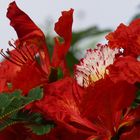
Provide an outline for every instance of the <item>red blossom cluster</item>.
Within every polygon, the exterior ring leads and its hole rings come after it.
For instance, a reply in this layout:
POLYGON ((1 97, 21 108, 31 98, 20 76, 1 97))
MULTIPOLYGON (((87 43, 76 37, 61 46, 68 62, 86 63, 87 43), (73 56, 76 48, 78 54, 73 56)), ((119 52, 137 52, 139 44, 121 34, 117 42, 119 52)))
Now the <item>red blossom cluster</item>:
POLYGON ((13 51, 7 50, 5 55, 5 51, 1 50, 1 54, 5 59, 0 64, 0 92, 8 92, 9 94, 18 89, 23 90, 22 95, 27 96, 30 90, 38 86, 42 88, 44 95, 42 99, 34 102, 25 107, 24 110, 30 110, 33 112, 40 112, 46 120, 52 120, 55 124, 55 126, 50 133, 42 135, 36 135, 28 131, 26 127, 22 124, 12 125, 0 132, 0 139, 3 140, 82 140, 140 140, 140 108, 139 104, 135 107, 131 107, 136 98, 136 94, 139 90, 140 78, 140 62, 138 58, 140 51, 140 19, 135 20, 128 26, 122 24, 113 32, 108 34, 106 37, 108 44, 104 45, 99 44, 96 48, 87 50, 86 57, 80 60, 79 64, 75 65, 74 75, 71 77, 66 61, 66 55, 70 47, 72 38, 73 8, 68 11, 63 11, 61 16, 56 24, 54 29, 56 32, 63 40, 57 37, 54 39, 55 43, 52 57, 50 58, 44 34, 25 13, 18 8, 15 2, 12 2, 9 6, 7 16, 10 20, 10 24, 15 30, 17 32, 18 38, 14 43, 9 42, 9 45, 13 47, 13 51), (63 77, 58 80, 58 69, 61 69, 63 73, 63 77), (8 87, 9 82, 13 87, 8 87))

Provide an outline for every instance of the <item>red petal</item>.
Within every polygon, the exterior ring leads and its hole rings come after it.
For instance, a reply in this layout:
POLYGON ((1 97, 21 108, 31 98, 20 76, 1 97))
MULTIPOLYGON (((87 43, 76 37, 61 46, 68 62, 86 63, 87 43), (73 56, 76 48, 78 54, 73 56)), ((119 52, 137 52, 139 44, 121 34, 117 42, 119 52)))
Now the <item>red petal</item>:
POLYGON ((121 57, 116 60, 113 65, 112 65, 108 67, 109 73, 109 75, 112 81, 116 82, 122 80, 128 81, 129 83, 134 84, 136 82, 140 82, 140 62, 138 61, 134 58, 130 56, 125 56, 127 57, 121 57))
POLYGON ((48 85, 46 85, 45 89, 45 93, 47 94, 43 101, 40 102, 40 105, 44 106, 43 108, 41 107, 42 110, 47 113, 48 112, 54 118, 58 120, 64 120, 62 119, 66 118, 67 114, 72 114, 69 112, 73 112, 77 113, 78 109, 73 98, 72 91, 72 83, 73 83, 71 78, 66 78, 62 80, 60 80, 58 81, 48 85), (47 111, 46 109, 47 107, 47 111))
POLYGON ((89 87, 87 93, 83 99, 82 105, 81 108, 84 116, 94 121, 97 119, 101 125, 107 129, 105 130, 109 129, 111 133, 112 132, 113 132, 115 122, 115 117, 117 113, 118 112, 131 105, 135 97, 136 88, 132 85, 131 85, 126 82, 121 81, 115 84, 108 78, 100 80, 98 82, 97 81, 93 87, 89 87), (126 98, 127 97, 129 98, 126 98))
POLYGON ((39 48, 39 52, 41 60, 42 67, 47 74, 50 72, 50 60, 49 55, 46 44, 45 39, 45 37, 43 33, 35 24, 29 17, 29 16, 24 13, 23 11, 18 8, 15 2, 12 2, 9 6, 7 14, 7 16, 10 20, 11 27, 12 25, 16 31, 19 38, 19 42, 18 40, 17 43, 21 48, 26 41, 26 44, 32 46, 36 48, 37 47, 39 48))
POLYGON ((140 126, 136 126, 138 127, 134 127, 132 130, 121 135, 120 140, 140 140, 140 126))
POLYGON ((4 61, 0 63, 0 80, 1 78, 0 83, 0 92, 7 91, 8 90, 7 83, 11 82, 11 81, 16 75, 17 71, 21 70, 20 69, 20 67, 12 63, 7 60, 4 60, 4 61))
POLYGON ((41 70, 37 63, 29 63, 31 62, 24 64, 21 68, 17 73, 15 77, 12 80, 13 89, 19 89, 23 91, 23 94, 27 94, 29 91, 30 90, 35 87, 47 82, 47 80, 48 79, 44 78, 45 73, 42 71, 41 70))
POLYGON ((58 140, 58 136, 59 138, 59 140, 72 140, 70 139, 75 140, 86 140, 87 139, 87 135, 82 134, 77 132, 78 133, 74 133, 67 131, 64 127, 60 127, 60 125, 56 127, 49 133, 47 138, 45 139, 48 140, 58 140))
POLYGON ((62 16, 60 17, 58 21, 55 25, 55 31, 56 31, 58 35, 64 39, 64 42, 62 43, 60 43, 60 41, 56 39, 55 38, 55 43, 53 55, 52 60, 52 66, 57 67, 61 66, 61 63, 64 63, 65 57, 70 47, 70 45, 72 37, 72 31, 73 15, 73 9, 70 9, 72 10, 62 12, 62 16))
POLYGON ((62 16, 60 17, 58 21, 55 25, 55 30, 58 35, 63 38, 64 38, 65 41, 70 41, 72 36, 72 29, 73 15, 73 11, 75 10, 71 9, 68 11, 64 11, 62 12, 62 16))
POLYGON ((77 86, 72 84, 74 84, 72 79, 67 77, 67 78, 64 79, 48 85, 46 87, 46 92, 45 90, 46 95, 45 98, 38 103, 37 104, 41 111, 42 109, 42 113, 46 115, 43 116, 49 116, 58 123, 58 122, 69 130, 73 132, 78 131, 86 133, 90 133, 88 130, 92 131, 92 134, 94 134, 94 130, 97 129, 92 123, 85 118, 82 118, 79 107, 83 92, 80 91, 83 89, 77 89, 78 87, 74 87, 77 86), (75 89, 73 88, 77 88, 75 89))
POLYGON ((42 32, 29 17, 29 16, 24 13, 23 11, 18 8, 15 2, 11 2, 13 3, 10 3, 7 14, 7 16, 10 20, 11 27, 12 25, 16 31, 19 38, 20 39, 24 38, 30 34, 30 35, 32 34, 41 36, 45 37, 44 36, 42 32))

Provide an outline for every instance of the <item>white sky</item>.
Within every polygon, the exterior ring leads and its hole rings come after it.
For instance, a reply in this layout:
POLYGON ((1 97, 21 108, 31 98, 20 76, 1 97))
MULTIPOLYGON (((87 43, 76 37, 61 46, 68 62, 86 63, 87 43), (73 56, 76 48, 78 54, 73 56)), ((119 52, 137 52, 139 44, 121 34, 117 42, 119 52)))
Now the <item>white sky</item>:
MULTIPOLYGON (((56 22, 62 10, 68 10, 71 8, 75 9, 74 16, 74 24, 73 29, 75 30, 82 29, 88 27, 92 25, 97 25, 102 28, 106 28, 107 27, 111 28, 115 28, 122 22, 127 23, 132 18, 134 14, 138 12, 138 4, 140 4, 140 0, 16 0, 18 6, 30 16, 34 22, 38 25, 40 25, 44 32, 51 29, 44 28, 47 22, 48 21, 53 20, 53 22, 56 22)), ((5 48, 9 47, 7 42, 12 39, 16 39, 16 34, 14 30, 9 25, 9 21, 6 17, 6 10, 8 6, 8 4, 13 0, 0 0, 0 48, 5 48)))

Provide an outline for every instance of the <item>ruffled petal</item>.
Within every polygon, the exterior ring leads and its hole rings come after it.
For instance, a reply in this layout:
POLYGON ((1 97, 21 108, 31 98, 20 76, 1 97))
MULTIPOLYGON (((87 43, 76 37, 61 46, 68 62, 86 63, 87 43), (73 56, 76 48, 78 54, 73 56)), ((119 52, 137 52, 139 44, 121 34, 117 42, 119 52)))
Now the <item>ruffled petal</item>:
POLYGON ((120 24, 117 29, 113 32, 109 33, 106 37, 107 41, 108 39, 108 43, 110 47, 111 48, 123 48, 124 50, 124 54, 127 55, 132 55, 138 57, 136 56, 140 55, 140 19, 137 19, 135 20, 127 26, 123 24, 120 24))

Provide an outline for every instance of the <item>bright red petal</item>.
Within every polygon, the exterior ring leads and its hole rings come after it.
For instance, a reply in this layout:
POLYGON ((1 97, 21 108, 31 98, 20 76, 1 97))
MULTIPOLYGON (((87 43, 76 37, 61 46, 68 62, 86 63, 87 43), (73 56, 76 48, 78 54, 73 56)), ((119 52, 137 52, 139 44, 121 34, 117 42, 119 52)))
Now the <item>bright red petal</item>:
POLYGON ((55 118, 55 120, 65 120, 66 117, 67 119, 67 115, 72 114, 73 114, 72 112, 78 113, 79 112, 76 104, 72 94, 72 86, 73 80, 70 78, 65 78, 65 79, 46 85, 45 90, 46 95, 42 102, 41 100, 40 103, 40 105, 42 105, 41 109, 45 112, 49 114, 52 118, 55 118))
POLYGON ((70 47, 70 45, 72 37, 72 31, 73 15, 73 9, 70 9, 72 10, 62 12, 62 16, 60 17, 58 21, 55 25, 55 30, 58 35, 65 40, 64 41, 62 44, 58 39, 55 39, 55 43, 53 55, 52 60, 52 66, 57 67, 61 66, 61 64, 65 59, 65 57, 70 47))
POLYGON ((83 99, 83 101, 81 107, 83 116, 88 118, 93 121, 97 120, 102 127, 107 129, 105 130, 107 131, 108 129, 111 133, 114 131, 115 117, 118 112, 131 105, 135 97, 136 88, 132 85, 131 85, 126 82, 121 81, 115 84, 108 78, 104 79, 103 79, 95 83, 93 87, 88 87, 87 92, 87 93, 83 99))
POLYGON ((60 17, 58 21, 55 25, 55 29, 56 33, 66 41, 70 41, 72 34, 72 29, 73 15, 73 11, 75 10, 71 9, 68 11, 64 11, 62 12, 62 16, 60 17))
POLYGON ((137 83, 135 82, 140 82, 140 62, 138 61, 134 58, 130 56, 125 56, 127 57, 121 57, 116 60, 113 65, 112 65, 108 67, 109 73, 109 75, 112 81, 117 82, 121 80, 124 80, 132 84, 137 83))
POLYGON ((67 77, 67 78, 64 79, 51 84, 46 86, 46 92, 45 90, 46 95, 43 100, 40 101, 40 103, 38 103, 38 106, 44 115, 44 116, 48 116, 54 120, 58 125, 62 124, 61 125, 66 128, 72 132, 81 132, 90 135, 92 134, 93 135, 95 131, 93 130, 98 129, 92 123, 85 118, 82 118, 79 107, 82 96, 84 93, 82 89, 78 89, 78 87, 75 87, 75 86, 72 79, 67 77))
POLYGON ((13 86, 13 90, 18 89, 22 90, 23 92, 23 94, 27 94, 32 88, 39 86, 47 82, 48 82, 46 77, 44 75, 46 74, 42 71, 41 70, 38 64, 36 63, 29 63, 31 62, 24 64, 21 68, 17 73, 15 77, 11 80, 11 82, 13 86))
POLYGON ((7 84, 11 82, 11 81, 16 75, 18 70, 19 72, 20 68, 20 67, 12 63, 7 60, 4 60, 4 61, 0 63, 0 80, 1 78, 0 83, 0 92, 7 91, 8 89, 8 85, 7 84))

